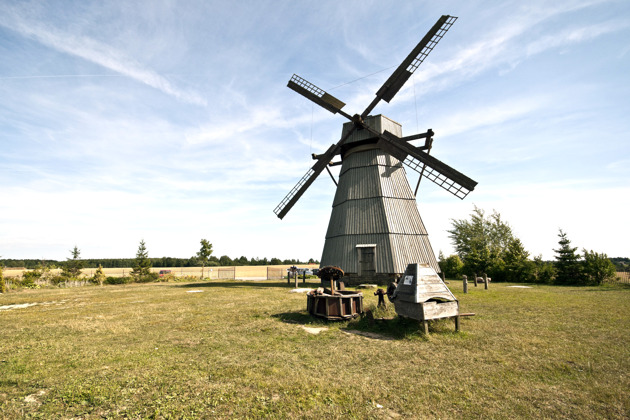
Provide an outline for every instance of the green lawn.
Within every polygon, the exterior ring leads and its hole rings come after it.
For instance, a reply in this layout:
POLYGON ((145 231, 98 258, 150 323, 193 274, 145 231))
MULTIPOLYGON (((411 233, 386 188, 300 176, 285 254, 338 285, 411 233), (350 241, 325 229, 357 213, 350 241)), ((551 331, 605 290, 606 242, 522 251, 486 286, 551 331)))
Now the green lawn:
MULTIPOLYGON (((365 319, 341 323, 326 323, 307 316, 305 295, 290 293, 285 282, 214 282, 202 283, 166 283, 62 289, 29 290, 0 295, 0 306, 29 303, 37 305, 0 311, 0 418, 417 418, 630 418, 630 288, 617 286, 583 288, 536 286, 529 289, 509 288, 509 284, 491 284, 489 291, 469 285, 470 294, 463 295, 461 282, 451 281, 450 288, 460 300, 461 312, 474 312, 476 316, 462 319, 462 332, 455 334, 452 321, 433 322, 429 336, 422 335, 417 323, 401 320, 369 322, 365 319), (328 327, 315 336, 302 327, 328 327), (347 331, 351 330, 380 334, 372 338, 347 331)), ((364 292, 366 307, 374 307, 377 298, 370 291, 364 292)), ((391 308, 375 315, 393 315, 391 308)))

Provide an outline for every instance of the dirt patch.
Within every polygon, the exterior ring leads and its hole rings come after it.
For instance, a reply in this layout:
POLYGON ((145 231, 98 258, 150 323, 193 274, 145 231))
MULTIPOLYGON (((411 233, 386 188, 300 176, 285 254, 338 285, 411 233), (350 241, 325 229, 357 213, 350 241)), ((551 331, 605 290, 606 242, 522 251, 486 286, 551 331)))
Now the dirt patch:
POLYGON ((43 390, 41 390, 36 393, 32 394, 29 395, 24 398, 24 402, 28 403, 29 404, 34 404, 38 405, 42 403, 38 400, 38 397, 42 397, 47 392, 43 390))
POLYGON ((347 334, 352 334, 361 336, 373 339, 386 340, 393 340, 393 338, 379 334, 371 332, 360 331, 356 330, 340 330, 343 332, 347 334))
POLYGON ((38 305, 38 303, 26 303, 22 304, 17 304, 0 306, 0 311, 4 310, 8 310, 24 308, 32 306, 38 305))
POLYGON ((306 332, 316 335, 323 331, 325 331, 329 329, 326 327, 313 327, 301 326, 306 332))
POLYGON ((0 311, 25 308, 38 305, 46 306, 51 305, 62 305, 67 302, 67 300, 63 300, 61 301, 39 302, 32 303, 28 303, 16 304, 0 306, 0 311))

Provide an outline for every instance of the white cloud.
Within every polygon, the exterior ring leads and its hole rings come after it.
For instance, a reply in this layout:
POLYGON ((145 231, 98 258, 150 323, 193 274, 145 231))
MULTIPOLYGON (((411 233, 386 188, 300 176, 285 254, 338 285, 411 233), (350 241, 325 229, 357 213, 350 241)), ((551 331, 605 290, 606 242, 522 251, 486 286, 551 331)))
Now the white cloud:
POLYGON ((544 36, 530 43, 525 49, 528 57, 549 50, 579 43, 597 38, 601 36, 628 28, 630 25, 630 21, 622 21, 616 20, 590 25, 578 27, 567 28, 552 34, 544 36))
POLYGON ((144 67, 136 61, 108 45, 85 36, 65 32, 40 22, 26 19, 16 10, 5 8, 0 15, 0 25, 15 31, 23 36, 31 38, 58 51, 78 57, 128 77, 187 103, 204 106, 208 105, 206 99, 196 93, 179 89, 173 86, 167 79, 153 71, 144 67))

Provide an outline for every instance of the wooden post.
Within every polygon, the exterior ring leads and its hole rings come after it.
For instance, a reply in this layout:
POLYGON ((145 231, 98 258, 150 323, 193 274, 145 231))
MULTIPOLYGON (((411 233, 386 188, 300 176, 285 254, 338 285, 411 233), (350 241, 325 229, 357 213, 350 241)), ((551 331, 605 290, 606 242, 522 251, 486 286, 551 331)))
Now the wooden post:
POLYGON ((463 293, 466 294, 468 293, 468 280, 466 275, 463 275, 463 293))
POLYGON ((477 279, 477 275, 478 274, 474 273, 474 286, 477 287, 478 285, 477 279))
POLYGON ((287 283, 290 284, 290 281, 291 273, 289 270, 287 273, 287 283))
POLYGON ((298 288, 298 274, 296 271, 294 275, 295 279, 295 288, 298 288))
POLYGON ((306 284, 306 271, 303 271, 303 284, 306 284))
POLYGON ((460 318, 461 317, 457 316, 455 318, 455 331, 458 332, 460 331, 460 318))
POLYGON ((426 320, 421 321, 423 322, 423 326, 424 334, 427 335, 428 335, 429 331, 428 326, 428 321, 426 320))
POLYGON ((484 289, 487 290, 488 290, 488 278, 486 273, 483 273, 484 285, 484 289))

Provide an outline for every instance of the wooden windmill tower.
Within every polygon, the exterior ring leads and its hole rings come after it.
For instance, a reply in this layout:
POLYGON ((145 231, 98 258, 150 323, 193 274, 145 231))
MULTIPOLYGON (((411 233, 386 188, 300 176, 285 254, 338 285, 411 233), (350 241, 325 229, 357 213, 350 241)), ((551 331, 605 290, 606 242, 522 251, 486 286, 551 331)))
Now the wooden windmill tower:
POLYGON ((376 97, 361 114, 350 115, 343 111, 344 103, 301 77, 293 75, 287 86, 333 113, 339 113, 351 121, 343 125, 341 139, 321 155, 312 154, 316 162, 273 211, 281 220, 325 168, 330 173, 328 166, 342 165, 321 261, 322 266, 330 265, 342 268, 350 278, 390 279, 393 274, 402 274, 409 263, 425 263, 440 271, 402 164, 406 165, 461 199, 474 189, 477 183, 429 154, 434 134, 432 130, 403 138, 401 125, 383 115, 369 116, 370 113, 381 100, 390 101, 458 18, 444 14, 376 93, 376 97), (425 138, 425 146, 415 147, 408 142, 425 138), (331 162, 336 155, 340 155, 342 162, 331 162))

